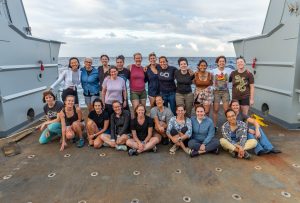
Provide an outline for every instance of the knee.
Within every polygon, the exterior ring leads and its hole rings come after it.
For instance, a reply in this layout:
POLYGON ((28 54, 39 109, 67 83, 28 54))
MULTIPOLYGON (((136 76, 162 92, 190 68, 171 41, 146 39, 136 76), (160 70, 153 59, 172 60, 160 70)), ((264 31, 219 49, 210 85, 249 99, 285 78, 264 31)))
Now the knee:
POLYGON ((227 141, 225 138, 220 138, 219 142, 223 147, 227 141))
POLYGON ((101 147, 102 146, 102 142, 100 141, 94 141, 94 144, 93 145, 95 149, 97 149, 101 147))
POLYGON ((170 132, 171 136, 174 136, 178 134, 178 131, 174 128, 172 128, 170 132))

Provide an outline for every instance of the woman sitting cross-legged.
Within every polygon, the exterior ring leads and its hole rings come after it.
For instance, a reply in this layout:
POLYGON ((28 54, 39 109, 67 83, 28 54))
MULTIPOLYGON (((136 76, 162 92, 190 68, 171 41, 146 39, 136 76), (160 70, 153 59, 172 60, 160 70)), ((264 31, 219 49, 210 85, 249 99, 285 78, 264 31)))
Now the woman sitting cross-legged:
POLYGON ((227 120, 228 121, 223 124, 222 129, 223 138, 220 139, 220 143, 224 150, 229 150, 229 151, 232 155, 233 158, 240 157, 238 158, 250 159, 251 155, 246 151, 256 147, 257 143, 256 139, 248 139, 247 141, 247 132, 248 128, 246 123, 243 122, 236 119, 236 115, 234 111, 231 109, 229 109, 225 111, 225 115, 227 120))
POLYGON ((192 157, 209 152, 215 152, 217 155, 219 152, 219 148, 218 148, 220 144, 219 139, 215 138, 214 135, 215 134, 213 121, 208 117, 206 115, 204 106, 200 105, 199 105, 195 107, 196 117, 192 117, 191 119, 192 123, 192 135, 188 143, 188 145, 191 150, 190 156, 192 157))
POLYGON ((277 153, 281 153, 281 151, 275 148, 274 147, 269 140, 257 121, 249 116, 244 114, 240 111, 240 107, 239 102, 238 100, 233 99, 230 104, 230 108, 234 111, 237 116, 237 120, 241 120, 241 121, 249 123, 253 125, 248 130, 248 139, 256 139, 258 143, 254 151, 257 156, 268 153, 272 153, 276 154, 277 153))
POLYGON ((168 125, 167 131, 166 133, 168 137, 172 142, 174 145, 168 150, 172 153, 175 153, 180 146, 187 154, 190 154, 190 149, 186 147, 187 145, 188 139, 191 137, 192 133, 192 127, 191 120, 185 116, 186 111, 184 105, 181 104, 176 106, 176 112, 177 116, 172 117, 169 122, 168 125))
POLYGON ((67 144, 66 140, 73 139, 74 142, 75 135, 79 137, 79 140, 76 146, 80 148, 84 146, 83 130, 84 126, 82 122, 82 114, 81 110, 79 106, 75 107, 74 105, 75 101, 75 97, 72 95, 67 95, 66 98, 65 102, 65 106, 59 114, 59 118, 61 123, 62 129, 62 135, 61 146, 60 150, 63 151, 67 144))
POLYGON ((144 105, 139 103, 135 110, 135 118, 131 120, 131 125, 132 139, 128 139, 126 143, 127 147, 133 148, 128 151, 129 156, 136 155, 140 154, 141 153, 152 149, 155 153, 157 151, 157 147, 156 146, 159 142, 159 138, 153 136, 153 119, 147 116, 146 115, 146 109, 144 105))
POLYGON ((108 113, 102 108, 104 107, 102 102, 100 99, 96 98, 93 102, 93 108, 94 110, 89 113, 86 127, 89 144, 90 146, 94 146, 94 148, 99 148, 102 146, 103 142, 101 138, 102 133, 103 134, 108 134, 110 133, 109 128, 109 117, 108 113))
POLYGON ((130 118, 131 120, 130 112, 127 110, 122 109, 122 105, 120 101, 116 100, 112 102, 112 107, 114 112, 111 116, 110 119, 111 135, 105 134, 101 134, 101 139, 109 146, 115 148, 118 150, 127 151, 126 141, 130 138, 130 118))

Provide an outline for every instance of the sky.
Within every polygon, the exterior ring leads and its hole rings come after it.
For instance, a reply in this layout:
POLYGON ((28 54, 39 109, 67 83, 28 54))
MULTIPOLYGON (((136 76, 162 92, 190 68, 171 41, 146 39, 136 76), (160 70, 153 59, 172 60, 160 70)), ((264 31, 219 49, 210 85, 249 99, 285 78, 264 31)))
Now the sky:
POLYGON ((95 57, 105 54, 112 56, 122 55, 131 56, 136 52, 140 52, 144 55, 154 52, 158 55, 196 57, 224 55, 229 56, 235 56, 233 45, 228 41, 261 34, 262 29, 267 11, 269 0, 178 0, 64 0, 60 1, 48 0, 23 0, 24 5, 33 36, 65 42, 60 48, 60 57, 77 56, 90 56, 95 57))

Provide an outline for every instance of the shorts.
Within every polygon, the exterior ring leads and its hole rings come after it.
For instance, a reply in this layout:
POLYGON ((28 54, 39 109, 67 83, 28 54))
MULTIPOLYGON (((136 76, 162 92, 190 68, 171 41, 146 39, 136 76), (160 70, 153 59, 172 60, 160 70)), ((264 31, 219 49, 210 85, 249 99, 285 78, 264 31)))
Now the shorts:
POLYGON ((195 90, 194 97, 194 104, 206 105, 210 105, 211 104, 213 100, 213 96, 212 91, 210 87, 208 87, 204 89, 200 89, 196 88, 195 90))
POLYGON ((99 100, 99 96, 84 96, 85 100, 85 104, 88 105, 93 103, 93 102, 97 97, 99 100))
POLYGON ((250 99, 248 96, 247 98, 241 99, 238 100, 239 104, 239 105, 244 106, 249 106, 250 104, 250 99))
POLYGON ((144 90, 140 92, 132 91, 130 91, 130 100, 139 100, 146 99, 147 97, 146 90, 144 90))
POLYGON ((219 104, 222 99, 222 103, 224 104, 225 103, 229 103, 230 99, 229 91, 228 90, 226 91, 227 90, 223 91, 215 90, 213 94, 214 96, 214 103, 218 103, 219 104))
MULTIPOLYGON (((111 134, 108 134, 104 133, 104 135, 110 138, 110 139, 115 141, 115 139, 111 139, 111 134)), ((128 139, 132 138, 131 137, 131 134, 129 134, 131 133, 127 134, 128 139)))

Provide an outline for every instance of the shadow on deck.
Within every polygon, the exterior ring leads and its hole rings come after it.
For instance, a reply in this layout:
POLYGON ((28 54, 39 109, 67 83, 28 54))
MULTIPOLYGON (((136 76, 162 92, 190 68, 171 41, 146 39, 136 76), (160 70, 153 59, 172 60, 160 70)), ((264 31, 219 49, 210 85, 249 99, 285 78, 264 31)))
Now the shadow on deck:
POLYGON ((273 144, 284 152, 282 154, 258 156, 253 155, 251 161, 234 159, 227 153, 223 151, 218 155, 209 154, 193 158, 188 157, 184 152, 178 151, 174 156, 168 153, 169 146, 158 145, 158 153, 148 152, 135 157, 129 157, 126 152, 120 152, 107 148, 102 148, 98 150, 86 146, 79 150, 75 145, 71 144, 63 152, 59 152, 59 141, 57 140, 43 146, 38 143, 39 133, 34 133, 18 143, 23 152, 13 157, 5 157, 1 153, 0 158, 1 164, 0 179, 0 202, 6 203, 31 202, 52 202, 86 202, 90 203, 99 202, 107 203, 122 202, 126 203, 131 202, 175 202, 237 202, 240 197, 242 202, 300 202, 300 146, 300 140, 299 131, 287 131, 276 125, 271 124, 264 129, 273 144), (134 175, 135 171, 139 171, 140 175, 134 175), (65 157, 68 153, 70 157, 65 157))

